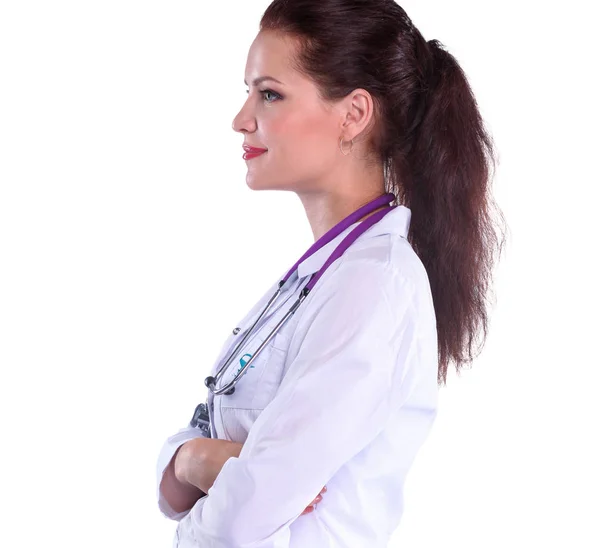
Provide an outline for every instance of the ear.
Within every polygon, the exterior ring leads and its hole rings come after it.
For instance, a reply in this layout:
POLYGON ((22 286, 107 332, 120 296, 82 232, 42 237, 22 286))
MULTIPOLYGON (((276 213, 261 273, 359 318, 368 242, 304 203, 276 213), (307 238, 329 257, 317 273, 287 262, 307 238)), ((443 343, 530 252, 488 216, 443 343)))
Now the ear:
POLYGON ((349 140, 354 139, 365 130, 372 118, 374 113, 374 105, 372 97, 370 93, 362 88, 357 88, 342 100, 342 121, 341 128, 342 134, 345 140, 349 140))

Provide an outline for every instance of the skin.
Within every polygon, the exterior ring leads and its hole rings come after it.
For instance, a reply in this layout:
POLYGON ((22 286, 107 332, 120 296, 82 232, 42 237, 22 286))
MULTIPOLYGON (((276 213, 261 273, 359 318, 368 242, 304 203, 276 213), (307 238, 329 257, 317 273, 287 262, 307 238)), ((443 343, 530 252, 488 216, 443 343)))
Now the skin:
POLYGON ((367 133, 373 118, 373 99, 368 91, 358 88, 339 101, 327 102, 320 98, 317 87, 311 80, 293 68, 292 59, 297 46, 293 39, 272 31, 263 31, 257 35, 249 50, 245 71, 245 81, 248 88, 248 97, 233 121, 232 128, 243 135, 244 143, 254 147, 267 149, 266 153, 247 161, 246 183, 252 190, 283 190, 295 192, 303 204, 315 241, 354 211, 385 193, 383 166, 369 167, 365 160, 368 154, 367 133), (254 80, 264 76, 271 76, 282 83, 267 80, 255 86, 254 80), (354 140, 351 152, 345 156, 340 149, 340 137, 344 153, 350 149, 350 139, 354 140))

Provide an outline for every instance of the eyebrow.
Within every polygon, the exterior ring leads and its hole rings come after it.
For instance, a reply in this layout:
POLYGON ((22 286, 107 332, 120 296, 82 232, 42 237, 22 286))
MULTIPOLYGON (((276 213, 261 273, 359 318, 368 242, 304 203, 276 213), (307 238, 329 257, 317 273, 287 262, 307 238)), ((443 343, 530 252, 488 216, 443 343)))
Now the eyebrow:
MULTIPOLYGON (((282 84, 284 84, 283 83, 273 77, 269 76, 262 76, 253 80, 252 84, 256 87, 257 86, 264 81, 269 80, 271 80, 277 83, 282 84)), ((248 85, 245 79, 243 84, 248 85)))

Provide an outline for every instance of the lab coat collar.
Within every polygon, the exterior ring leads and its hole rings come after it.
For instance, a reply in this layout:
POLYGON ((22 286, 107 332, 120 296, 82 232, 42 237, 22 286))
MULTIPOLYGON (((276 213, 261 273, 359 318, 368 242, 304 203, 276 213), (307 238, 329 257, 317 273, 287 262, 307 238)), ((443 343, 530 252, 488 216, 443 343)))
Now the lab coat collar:
MULTIPOLYGON (((411 214, 411 210, 402 204, 396 207, 381 220, 372 226, 363 233, 359 238, 368 238, 378 236, 384 234, 394 234, 402 237, 407 238, 410 224, 411 214)), ((298 277, 300 278, 317 273, 341 241, 362 221, 358 221, 310 256, 298 265, 297 272, 298 277)))

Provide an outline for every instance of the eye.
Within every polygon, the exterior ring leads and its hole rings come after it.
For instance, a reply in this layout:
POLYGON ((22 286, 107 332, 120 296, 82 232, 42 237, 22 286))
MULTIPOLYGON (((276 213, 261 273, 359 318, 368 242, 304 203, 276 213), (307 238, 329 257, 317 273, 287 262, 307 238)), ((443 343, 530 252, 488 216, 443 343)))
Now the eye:
POLYGON ((270 94, 274 96, 275 98, 274 100, 270 101, 267 100, 267 102, 271 103, 275 101, 275 100, 279 100, 282 99, 281 95, 280 95, 272 90, 268 89, 264 89, 266 90, 260 90, 260 93, 262 93, 264 98, 266 99, 266 94, 270 94))
MULTIPOLYGON (((284 98, 279 94, 270 89, 265 89, 263 90, 259 90, 259 94, 260 92, 263 96, 263 100, 264 98, 268 103, 272 103, 276 101, 276 100, 280 100, 284 98), (271 100, 266 99, 266 94, 271 94, 274 98, 275 99, 271 100)), ((246 90, 246 93, 249 93, 249 90, 246 90)))

